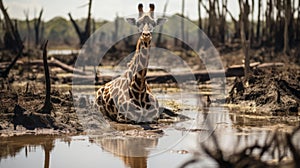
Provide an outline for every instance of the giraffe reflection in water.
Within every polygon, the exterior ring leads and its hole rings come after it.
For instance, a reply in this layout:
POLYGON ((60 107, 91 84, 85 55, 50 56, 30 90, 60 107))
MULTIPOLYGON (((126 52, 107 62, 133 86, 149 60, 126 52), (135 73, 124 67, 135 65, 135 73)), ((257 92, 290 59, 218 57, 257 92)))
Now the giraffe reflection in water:
MULTIPOLYGON (((149 157, 150 153, 150 149, 154 149, 157 147, 158 143, 158 137, 153 138, 153 137, 149 138, 145 137, 137 137, 135 134, 131 136, 109 137, 94 139, 94 142, 100 145, 102 149, 113 154, 115 156, 121 159, 127 167, 134 168, 146 168, 147 166, 147 158, 149 157)), ((157 135, 152 134, 156 137, 157 135)))

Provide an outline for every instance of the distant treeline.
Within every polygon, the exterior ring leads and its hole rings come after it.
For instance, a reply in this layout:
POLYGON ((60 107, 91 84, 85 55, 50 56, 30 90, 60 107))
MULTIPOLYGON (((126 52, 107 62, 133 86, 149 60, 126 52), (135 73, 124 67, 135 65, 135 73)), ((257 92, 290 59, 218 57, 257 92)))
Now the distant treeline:
MULTIPOLYGON (((49 41, 49 48, 76 48, 80 47, 79 42, 78 36, 70 20, 63 17, 56 17, 46 22, 41 20, 41 22, 39 39, 40 43, 46 39, 49 41)), ((36 48, 35 44, 34 19, 29 20, 29 30, 26 20, 14 20, 15 24, 17 27, 21 37, 25 46, 31 48, 36 48)), ((105 20, 100 21, 92 20, 91 32, 93 32, 100 28, 100 27, 105 24, 110 22, 105 20)), ((5 32, 3 27, 0 30, 0 45, 3 49, 4 41, 4 36, 5 32)), ((164 24, 164 29, 171 29, 179 25, 172 21, 165 25, 164 24)), ((84 29, 86 19, 78 19, 76 21, 81 29, 84 29)), ((107 38, 114 38, 115 27, 113 27, 112 33, 108 35, 107 34, 107 38)), ((228 32, 233 31, 233 26, 231 22, 226 23, 229 25, 228 32)), ((124 23, 124 18, 116 17, 115 22, 122 20, 124 23)), ((133 26, 128 32, 132 33, 133 31, 137 31, 133 26)), ((188 28, 185 28, 187 32, 195 31, 188 28)), ((190 21, 196 24, 197 24, 197 21, 190 21)), ((119 24, 119 28, 123 27, 119 24)))
MULTIPOLYGON (((75 31, 75 30, 70 21, 62 17, 56 17, 46 22, 44 21, 41 22, 40 35, 39 40, 40 42, 44 40, 45 39, 49 40, 49 45, 51 49, 51 47, 60 48, 70 48, 78 47, 79 41, 79 40, 75 31)), ((29 46, 29 48, 35 48, 35 34, 33 26, 34 26, 34 19, 29 21, 30 28, 29 29, 25 20, 15 20, 15 24, 17 25, 21 38, 23 41, 25 46, 29 46)), ((107 23, 107 21, 93 21, 94 26, 93 29, 95 29, 99 28, 102 24, 107 23)), ((4 29, 0 29, 0 35, 1 39, 0 40, 1 46, 3 45, 4 41, 3 36, 4 38, 4 29)), ((79 19, 81 20, 77 20, 77 22, 80 27, 84 27, 85 21, 87 19, 79 19)))

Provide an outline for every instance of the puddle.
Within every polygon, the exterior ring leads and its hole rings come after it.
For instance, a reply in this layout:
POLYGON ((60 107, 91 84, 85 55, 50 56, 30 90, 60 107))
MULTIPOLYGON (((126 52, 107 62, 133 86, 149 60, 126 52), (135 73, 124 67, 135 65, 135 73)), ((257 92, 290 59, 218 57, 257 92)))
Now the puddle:
MULTIPOLYGON (((95 167, 153 167, 168 165, 172 167, 177 167, 186 160, 191 157, 191 154, 180 154, 171 150, 158 154, 150 156, 136 156, 129 157, 113 152, 117 149, 112 148, 110 143, 116 143, 120 150, 122 150, 121 144, 113 141, 91 142, 87 136, 76 136, 66 139, 59 137, 31 136, 21 136, 19 137, 1 138, 0 164, 1 168, 7 168, 24 167, 25 164, 28 167, 79 167, 77 168, 88 167, 90 168, 95 167), (30 139, 30 141, 26 141, 25 139, 30 139)), ((143 141, 148 144, 150 151, 151 146, 160 143, 156 140, 143 141)), ((142 141, 134 141, 137 143, 142 141)), ((152 153, 156 153, 154 149, 152 153)), ((151 152, 148 153, 151 155, 151 152)))

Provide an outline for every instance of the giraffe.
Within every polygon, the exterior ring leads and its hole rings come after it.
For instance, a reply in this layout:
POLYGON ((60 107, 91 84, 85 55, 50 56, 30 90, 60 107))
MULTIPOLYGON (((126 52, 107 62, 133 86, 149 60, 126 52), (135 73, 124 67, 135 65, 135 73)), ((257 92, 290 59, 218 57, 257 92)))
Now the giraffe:
POLYGON ((98 105, 101 112, 110 119, 122 123, 132 123, 136 124, 143 123, 153 123, 157 121, 163 111, 166 111, 165 108, 159 107, 158 101, 149 88, 146 79, 147 70, 150 53, 152 34, 153 28, 166 22, 166 18, 162 18, 154 19, 154 4, 149 5, 150 9, 149 12, 144 12, 142 3, 138 5, 139 17, 137 20, 134 18, 127 18, 128 23, 137 26, 140 36, 137 41, 135 53, 132 59, 127 66, 127 70, 122 75, 99 88, 96 93, 96 102, 98 105))

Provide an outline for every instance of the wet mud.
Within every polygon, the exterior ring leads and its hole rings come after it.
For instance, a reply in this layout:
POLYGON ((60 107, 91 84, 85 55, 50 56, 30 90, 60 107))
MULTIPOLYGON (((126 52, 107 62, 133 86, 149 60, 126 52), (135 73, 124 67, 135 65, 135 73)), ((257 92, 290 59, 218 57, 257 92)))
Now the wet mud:
POLYGON ((254 110, 254 109, 258 111, 263 114, 282 115, 298 115, 300 108, 300 69, 298 68, 289 69, 285 68, 278 68, 274 69, 263 69, 265 70, 257 69, 255 70, 252 75, 250 75, 248 80, 237 78, 236 77, 229 92, 229 96, 227 98, 227 103, 234 104, 246 104, 254 110))
MULTIPOLYGON (((5 88, 2 89, 0 95, 1 99, 0 100, 0 130, 3 134, 16 131, 19 133, 26 133, 30 130, 34 130, 42 128, 51 129, 64 133, 74 133, 82 131, 82 127, 77 117, 73 103, 71 92, 58 90, 53 90, 51 93, 51 97, 52 109, 50 114, 45 114, 40 111, 44 103, 45 96, 43 92, 44 90, 42 86, 33 84, 28 84, 25 88, 13 89, 13 87, 5 88)), ((51 135, 52 131, 49 132, 51 135)))

